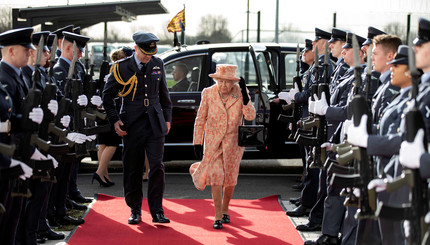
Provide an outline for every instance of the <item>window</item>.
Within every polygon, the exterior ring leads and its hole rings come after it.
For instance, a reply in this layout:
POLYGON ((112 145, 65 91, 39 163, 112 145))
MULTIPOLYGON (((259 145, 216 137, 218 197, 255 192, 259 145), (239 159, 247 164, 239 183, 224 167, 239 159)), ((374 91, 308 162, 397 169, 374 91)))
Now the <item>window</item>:
POLYGON ((286 84, 287 88, 288 88, 292 87, 293 81, 293 77, 297 76, 296 75, 296 65, 297 67, 296 58, 296 54, 294 53, 289 53, 285 54, 285 76, 286 84))
POLYGON ((203 89, 200 85, 201 68, 202 60, 202 56, 193 56, 174 61, 165 65, 166 78, 169 91, 174 92, 200 91, 203 89))

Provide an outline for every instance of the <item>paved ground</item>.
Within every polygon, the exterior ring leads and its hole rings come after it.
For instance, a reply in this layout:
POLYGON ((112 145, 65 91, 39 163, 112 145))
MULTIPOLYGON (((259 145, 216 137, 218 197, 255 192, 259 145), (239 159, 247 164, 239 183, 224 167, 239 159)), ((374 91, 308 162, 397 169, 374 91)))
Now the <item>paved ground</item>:
MULTIPOLYGON (((248 159, 241 162, 241 172, 233 198, 242 199, 256 199, 272 195, 280 195, 284 205, 287 210, 296 208, 288 202, 289 198, 299 196, 300 192, 293 190, 291 187, 299 176, 301 163, 299 159, 248 159)), ((188 166, 195 161, 184 160, 165 162, 166 172, 166 190, 164 198, 211 199, 210 187, 203 191, 199 191, 194 188, 190 175, 188 173, 188 166)), ((97 182, 91 183, 92 173, 96 170, 97 162, 87 158, 82 161, 79 177, 78 175, 78 185, 83 195, 87 197, 94 197, 95 194, 100 193, 116 196, 123 196, 122 187, 122 182, 121 163, 118 161, 112 161, 109 168, 111 179, 117 184, 112 187, 100 187, 97 182)), ((301 234, 304 240, 314 240, 319 236, 320 232, 307 232, 301 234)), ((307 223, 307 217, 301 218, 291 218, 292 222, 296 225, 307 223)), ((49 241, 47 245, 56 244, 65 244, 64 241, 57 242, 49 241)), ((146 184, 144 184, 144 196, 146 196, 146 184)), ((67 237, 70 232, 65 232, 67 237)))

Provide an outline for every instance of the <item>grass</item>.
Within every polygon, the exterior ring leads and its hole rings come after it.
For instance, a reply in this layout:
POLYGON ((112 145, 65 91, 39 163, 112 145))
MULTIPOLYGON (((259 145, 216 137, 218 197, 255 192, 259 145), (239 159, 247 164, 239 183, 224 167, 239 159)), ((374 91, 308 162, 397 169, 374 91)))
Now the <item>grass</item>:
MULTIPOLYGON (((85 214, 86 210, 80 210, 72 209, 68 209, 67 214, 68 215, 74 218, 83 218, 84 214, 85 214)), ((56 231, 72 231, 77 226, 73 225, 63 225, 58 228, 53 229, 56 231)), ((87 206, 90 204, 88 203, 81 203, 84 204, 87 206)))

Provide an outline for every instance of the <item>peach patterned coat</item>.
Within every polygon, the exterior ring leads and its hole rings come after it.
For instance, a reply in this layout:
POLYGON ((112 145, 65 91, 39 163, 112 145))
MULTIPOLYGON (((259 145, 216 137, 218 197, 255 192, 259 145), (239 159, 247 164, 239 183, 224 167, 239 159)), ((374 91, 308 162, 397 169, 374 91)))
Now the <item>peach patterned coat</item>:
POLYGON ((227 101, 225 107, 222 101, 216 84, 207 88, 202 91, 202 98, 195 122, 193 145, 197 144, 204 145, 204 153, 202 161, 191 165, 190 170, 195 187, 200 190, 204 190, 207 185, 235 186, 237 183, 240 162, 244 152, 244 147, 238 146, 238 126, 242 124, 242 117, 244 116, 246 120, 254 120, 256 113, 251 100, 245 107, 243 104, 241 90, 237 83, 233 86, 231 94, 227 101))

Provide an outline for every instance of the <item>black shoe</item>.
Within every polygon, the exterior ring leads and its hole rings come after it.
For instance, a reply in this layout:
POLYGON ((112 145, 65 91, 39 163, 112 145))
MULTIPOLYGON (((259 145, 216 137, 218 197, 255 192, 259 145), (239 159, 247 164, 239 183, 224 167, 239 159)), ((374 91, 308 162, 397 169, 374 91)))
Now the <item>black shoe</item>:
POLYGON ((223 225, 222 226, 222 221, 220 220, 215 220, 214 225, 213 223, 213 228, 216 229, 222 229, 223 225))
POLYGON ((339 245, 341 244, 341 240, 337 237, 334 237, 322 234, 316 241, 305 241, 304 244, 307 245, 315 245, 319 244, 330 245, 339 245))
POLYGON ((80 225, 84 223, 85 222, 84 219, 78 218, 76 219, 70 216, 66 215, 62 217, 57 217, 57 221, 62 225, 80 225))
POLYGON ((130 218, 128 220, 128 224, 136 224, 140 223, 141 219, 141 216, 139 214, 135 214, 133 212, 130 216, 130 218))
POLYGON ((76 202, 81 203, 91 203, 92 201, 92 199, 90 199, 84 198, 81 194, 77 194, 79 195, 70 196, 70 199, 76 202))
POLYGON ((50 229, 48 229, 48 230, 40 232, 38 232, 38 238, 46 238, 48 240, 61 240, 65 238, 65 235, 61 233, 58 233, 50 229))
POLYGON ((291 204, 295 204, 300 203, 300 197, 296 197, 298 198, 290 198, 289 201, 291 204))
POLYGON ((152 222, 157 223, 170 223, 170 220, 166 217, 164 215, 161 211, 160 213, 156 213, 154 217, 153 218, 152 222))
MULTIPOLYGON (((102 180, 100 176, 95 172, 94 171, 91 183, 93 184, 95 179, 98 183, 99 181, 100 186, 107 187, 113 186, 111 184, 106 181, 106 182, 102 180)), ((106 180, 105 176, 104 179, 106 180)))
POLYGON ((227 214, 223 214, 222 221, 222 223, 230 223, 230 216, 227 214))
POLYGON ((69 209, 82 210, 86 210, 87 208, 87 206, 82 204, 79 204, 74 201, 70 199, 66 199, 66 208, 69 209))
POLYGON ((39 244, 43 244, 49 239, 39 236, 39 234, 37 234, 36 242, 39 244))
POLYGON ((105 177, 104 176, 104 180, 109 184, 110 184, 110 186, 116 185, 115 184, 115 182, 110 181, 110 180, 105 177))
POLYGON ((301 217, 309 214, 310 213, 310 209, 302 205, 299 206, 293 210, 289 211, 286 212, 287 215, 291 217, 301 217))
POLYGON ((55 217, 51 216, 53 217, 47 217, 48 223, 49 223, 49 227, 54 228, 60 228, 61 226, 58 222, 55 217))
POLYGON ((302 225, 298 225, 296 228, 297 230, 302 231, 319 231, 321 230, 321 226, 320 224, 316 224, 311 222, 306 223, 308 224, 302 225))
POLYGON ((301 182, 300 184, 296 184, 292 185, 292 187, 293 189, 301 191, 303 189, 303 185, 301 182))

